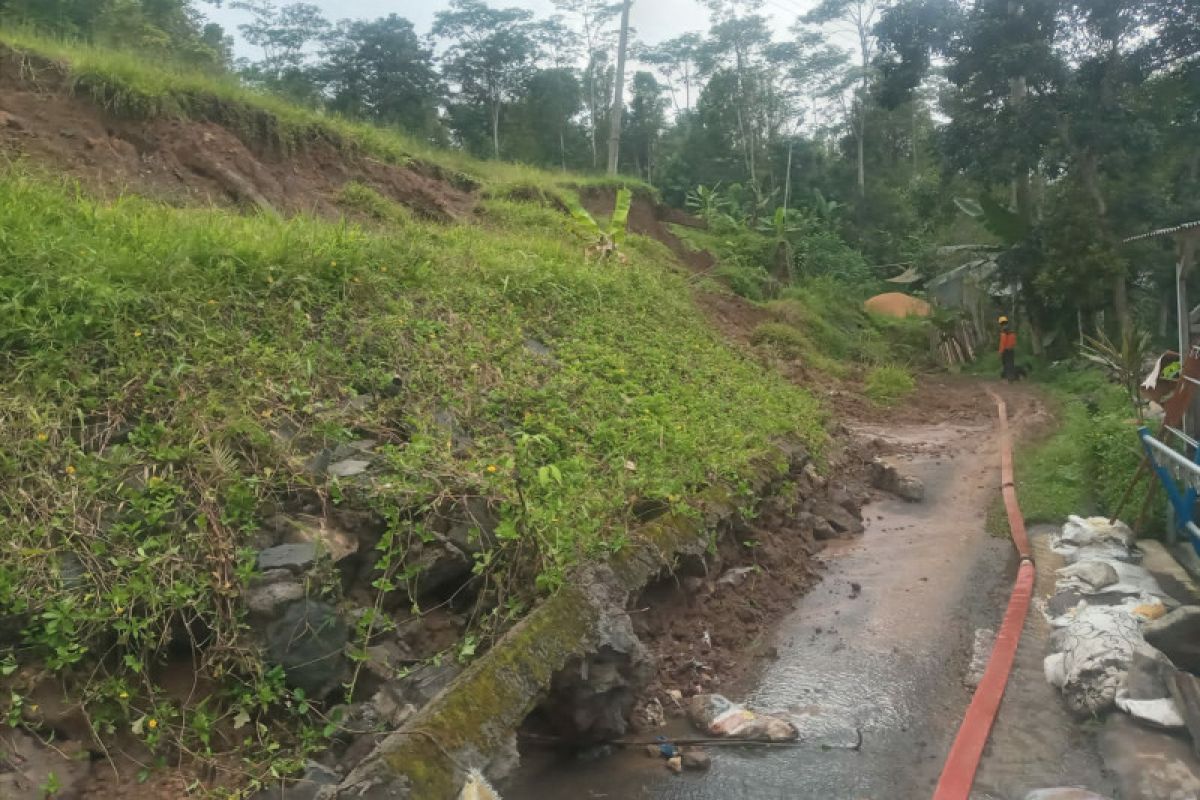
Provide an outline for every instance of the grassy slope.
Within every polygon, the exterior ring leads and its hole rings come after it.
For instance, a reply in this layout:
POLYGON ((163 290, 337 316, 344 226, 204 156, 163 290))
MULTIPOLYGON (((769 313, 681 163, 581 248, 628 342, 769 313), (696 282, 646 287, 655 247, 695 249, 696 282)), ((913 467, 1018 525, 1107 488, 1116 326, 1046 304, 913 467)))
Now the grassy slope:
MULTIPOLYGON (((214 210, 172 209, 136 198, 102 205, 36 173, 10 170, 0 175, 0 493, 0 630, 14 647, 0 662, 0 672, 46 668, 72 681, 99 729, 125 730, 140 717, 162 721, 154 730, 138 726, 150 743, 173 740, 203 752, 214 717, 276 718, 288 691, 240 647, 238 594, 252 567, 251 539, 262 519, 288 497, 311 490, 343 503, 376 507, 392 521, 383 556, 398 565, 423 536, 422 510, 444 495, 484 495, 503 504, 502 542, 484 570, 516 569, 550 589, 578 559, 619 548, 634 525, 630 504, 643 497, 676 504, 713 479, 731 480, 776 437, 794 434, 818 450, 824 438, 818 406, 808 394, 742 358, 706 327, 660 245, 633 237, 626 262, 588 262, 565 217, 537 205, 485 200, 477 227, 417 223, 379 197, 347 196, 392 222, 377 228, 303 218, 281 221, 214 210), (182 630, 209 647, 209 674, 237 676, 207 713, 185 715, 154 686, 153 668, 182 630), (312 477, 304 463, 318 449, 367 435, 384 442, 384 467, 365 488, 312 477), (448 411, 469 440, 456 448, 441 418, 448 411), (550 347, 549 358, 531 352, 530 338, 550 347), (365 411, 352 402, 356 394, 376 398, 365 411)), ((415 155, 473 175, 487 191, 521 182, 551 185, 558 176, 422 150, 389 132, 328 120, 211 79, 157 72, 125 56, 1 35, 7 42, 70 57, 77 82, 121 112, 194 114, 205 92, 268 111, 297 148, 316 126, 328 126, 351 145, 398 159, 415 155)), ((24 702, 18 691, 9 710, 19 716, 24 702)))
POLYGON ((436 148, 395 128, 384 128, 296 106, 276 96, 249 88, 230 76, 205 74, 164 63, 143 61, 134 54, 81 43, 55 40, 21 28, 0 28, 0 43, 18 52, 55 62, 67 72, 75 92, 89 97, 114 114, 134 118, 171 118, 204 120, 220 123, 249 138, 287 154, 302 150, 306 142, 319 138, 397 165, 416 159, 481 182, 490 192, 501 194, 509 187, 531 185, 550 186, 562 183, 599 186, 618 185, 649 187, 625 176, 615 179, 600 175, 566 175, 510 162, 480 160, 462 152, 436 148))

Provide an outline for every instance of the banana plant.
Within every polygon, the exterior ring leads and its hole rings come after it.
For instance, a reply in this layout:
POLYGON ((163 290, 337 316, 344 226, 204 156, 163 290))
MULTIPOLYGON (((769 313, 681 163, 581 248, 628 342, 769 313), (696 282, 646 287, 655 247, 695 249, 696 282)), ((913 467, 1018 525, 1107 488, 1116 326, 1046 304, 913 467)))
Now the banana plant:
POLYGON ((625 239, 628 217, 631 208, 632 194, 628 189, 622 188, 617 191, 613 212, 606 226, 601 226, 575 198, 567 198, 568 207, 573 221, 584 236, 595 240, 584 251, 587 256, 601 258, 615 257, 624 262, 625 256, 618 249, 625 239))

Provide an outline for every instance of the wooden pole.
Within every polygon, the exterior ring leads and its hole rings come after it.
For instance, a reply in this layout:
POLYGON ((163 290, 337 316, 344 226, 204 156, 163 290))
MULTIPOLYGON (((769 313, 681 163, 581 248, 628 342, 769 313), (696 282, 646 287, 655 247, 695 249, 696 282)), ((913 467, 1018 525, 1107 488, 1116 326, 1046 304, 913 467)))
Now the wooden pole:
MULTIPOLYGON (((1191 326, 1187 287, 1187 279, 1193 263, 1195 248, 1195 237, 1190 231, 1177 235, 1179 257, 1176 270, 1176 281, 1179 351, 1181 363, 1185 363, 1190 352, 1191 326)), ((1185 411, 1181 428, 1194 438, 1196 430, 1194 415, 1185 411)))

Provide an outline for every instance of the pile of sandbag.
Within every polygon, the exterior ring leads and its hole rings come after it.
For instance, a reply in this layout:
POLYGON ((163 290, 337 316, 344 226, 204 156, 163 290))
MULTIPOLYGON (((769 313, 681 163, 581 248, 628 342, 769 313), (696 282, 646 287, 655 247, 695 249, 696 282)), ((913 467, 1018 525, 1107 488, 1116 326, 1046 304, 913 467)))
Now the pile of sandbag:
POLYGON ((1099 715, 1115 707, 1149 723, 1164 727, 1181 727, 1183 722, 1169 688, 1167 678, 1175 669, 1170 660, 1145 640, 1143 624, 1163 617, 1175 603, 1147 570, 1140 566, 1141 554, 1127 525, 1098 517, 1086 518, 1072 516, 1050 543, 1053 550, 1063 556, 1069 565, 1057 571, 1055 593, 1045 601, 1043 611, 1055 630, 1051 640, 1052 653, 1043 661, 1046 679, 1061 690, 1068 708, 1082 715, 1099 715))

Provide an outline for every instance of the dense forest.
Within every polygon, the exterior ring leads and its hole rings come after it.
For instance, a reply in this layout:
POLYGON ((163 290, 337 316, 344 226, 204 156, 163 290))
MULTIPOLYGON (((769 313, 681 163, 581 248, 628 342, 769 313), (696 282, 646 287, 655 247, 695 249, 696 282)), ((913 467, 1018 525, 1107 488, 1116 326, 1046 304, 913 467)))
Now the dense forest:
POLYGON ((327 20, 313 4, 228 0, 250 16, 239 32, 257 56, 235 59, 229 33, 205 21, 204 5, 188 0, 0 0, 3 18, 66 36, 136 47, 240 80, 326 112, 402 128, 415 138, 489 157, 581 172, 603 170, 608 159, 611 114, 621 99, 619 170, 656 187, 667 201, 734 228, 757 229, 780 244, 771 270, 780 281, 826 275, 855 282, 888 277, 912 265, 928 274, 956 265, 936 255, 940 246, 979 243, 1000 247, 1001 274, 1019 289, 1021 312, 1037 332, 1033 344, 1070 342, 1098 323, 1126 335, 1138 326, 1163 335, 1171 326, 1164 288, 1171 282, 1172 253, 1161 243, 1122 246, 1125 236, 1200 216, 1200 64, 1200 3, 1190 0, 975 0, 823 0, 781 31, 764 15, 761 0, 708 0, 709 28, 650 45, 631 32, 622 92, 615 91, 622 5, 585 0, 556 0, 557 13, 541 20, 523 8, 492 6, 482 0, 453 0, 424 32, 396 14, 373 20, 327 20))

